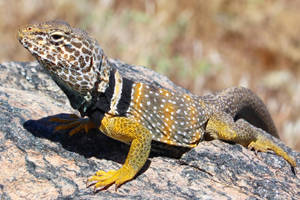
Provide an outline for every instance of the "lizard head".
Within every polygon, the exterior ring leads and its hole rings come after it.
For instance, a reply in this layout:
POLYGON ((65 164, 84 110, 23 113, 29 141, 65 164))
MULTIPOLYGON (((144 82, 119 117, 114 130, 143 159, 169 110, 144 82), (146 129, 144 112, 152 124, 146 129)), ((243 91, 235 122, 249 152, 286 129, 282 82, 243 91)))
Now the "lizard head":
POLYGON ((99 91, 99 82, 104 82, 100 80, 106 80, 109 72, 107 68, 106 59, 102 50, 97 41, 88 36, 86 32, 76 28, 72 28, 68 23, 61 21, 52 21, 43 23, 30 25, 20 28, 18 32, 18 39, 23 46, 31 53, 46 70, 63 91, 65 92, 69 99, 73 108, 78 109, 83 103, 91 98, 91 91, 93 91, 96 86, 99 91))

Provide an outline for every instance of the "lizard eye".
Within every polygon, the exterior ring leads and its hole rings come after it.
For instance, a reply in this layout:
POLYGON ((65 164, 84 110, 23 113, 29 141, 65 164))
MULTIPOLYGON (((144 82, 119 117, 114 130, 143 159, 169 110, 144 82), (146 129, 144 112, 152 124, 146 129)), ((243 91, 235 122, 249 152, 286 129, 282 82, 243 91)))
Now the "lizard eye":
POLYGON ((50 34, 50 37, 52 41, 56 43, 61 42, 64 38, 64 37, 63 33, 59 32, 54 32, 50 34))

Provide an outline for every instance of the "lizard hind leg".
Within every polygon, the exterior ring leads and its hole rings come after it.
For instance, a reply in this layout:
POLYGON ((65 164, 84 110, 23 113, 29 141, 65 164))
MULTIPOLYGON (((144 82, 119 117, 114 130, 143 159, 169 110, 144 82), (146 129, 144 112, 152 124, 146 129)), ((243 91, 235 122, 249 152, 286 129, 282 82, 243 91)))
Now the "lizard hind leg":
POLYGON ((278 155, 284 158, 292 167, 296 167, 296 163, 294 159, 289 156, 283 149, 274 143, 269 139, 261 135, 258 135, 257 139, 255 141, 251 141, 249 145, 248 146, 249 149, 253 149, 256 151, 265 152, 269 150, 271 150, 277 154, 278 155))
POLYGON ((238 121, 233 121, 232 116, 225 114, 214 115, 209 119, 207 125, 206 130, 210 133, 213 138, 218 139, 235 142, 240 144, 250 149, 254 149, 256 151, 267 152, 265 151, 271 150, 277 154, 285 159, 292 167, 296 167, 296 163, 294 159, 287 154, 284 150, 272 141, 272 139, 267 137, 268 134, 263 130, 252 125, 246 121, 242 119, 236 120, 238 121))
POLYGON ((55 127, 55 131, 71 129, 70 130, 68 134, 71 136, 83 130, 84 130, 86 134, 90 129, 95 128, 96 128, 95 124, 90 120, 87 118, 81 118, 74 114, 69 114, 68 118, 66 119, 55 117, 52 118, 48 121, 61 123, 61 124, 55 127))

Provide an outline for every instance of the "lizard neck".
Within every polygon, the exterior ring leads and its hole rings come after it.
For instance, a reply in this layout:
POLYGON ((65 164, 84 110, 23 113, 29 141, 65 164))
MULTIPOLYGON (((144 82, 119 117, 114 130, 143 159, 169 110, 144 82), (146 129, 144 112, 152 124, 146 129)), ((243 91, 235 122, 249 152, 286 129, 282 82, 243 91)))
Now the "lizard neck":
POLYGON ((59 77, 55 74, 53 73, 49 73, 52 78, 55 82, 66 95, 67 96, 72 107, 73 108, 80 111, 81 109, 85 110, 85 107, 88 107, 91 102, 91 98, 92 98, 90 93, 82 94, 77 91, 73 89, 67 84, 59 77))
POLYGON ((102 63, 103 65, 101 71, 102 75, 100 75, 98 79, 99 81, 95 83, 95 87, 91 93, 91 100, 83 104, 79 110, 82 116, 88 116, 98 125, 101 121, 101 117, 103 117, 105 113, 112 115, 123 116, 127 111, 129 107, 131 100, 132 87, 134 82, 126 78, 122 77, 116 68, 112 67, 107 59, 105 58, 102 63))
MULTIPOLYGON (((93 68, 94 73, 93 77, 90 77, 88 84, 90 84, 90 87, 86 87, 78 82, 79 87, 85 87, 87 90, 80 90, 74 89, 70 83, 56 73, 47 69, 47 67, 45 67, 47 71, 55 82, 61 88, 68 98, 71 105, 73 109, 79 110, 82 116, 85 116, 88 109, 95 101, 96 94, 109 93, 105 90, 110 87, 111 83, 109 83, 110 78, 110 74, 114 73, 110 65, 107 58, 101 49, 99 54, 96 58, 101 62, 91 62, 90 68, 93 68)), ((44 63, 39 60, 41 65, 45 65, 44 63)))

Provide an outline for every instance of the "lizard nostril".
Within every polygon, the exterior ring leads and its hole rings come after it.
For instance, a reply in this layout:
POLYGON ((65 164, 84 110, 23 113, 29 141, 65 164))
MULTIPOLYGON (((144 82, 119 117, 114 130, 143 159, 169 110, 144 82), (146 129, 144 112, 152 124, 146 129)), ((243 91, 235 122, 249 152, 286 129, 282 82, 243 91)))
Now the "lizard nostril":
POLYGON ((27 31, 31 31, 32 29, 32 27, 27 27, 27 31))

